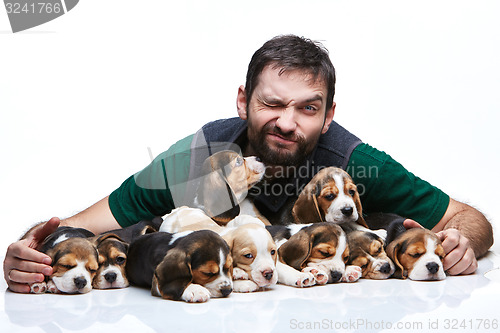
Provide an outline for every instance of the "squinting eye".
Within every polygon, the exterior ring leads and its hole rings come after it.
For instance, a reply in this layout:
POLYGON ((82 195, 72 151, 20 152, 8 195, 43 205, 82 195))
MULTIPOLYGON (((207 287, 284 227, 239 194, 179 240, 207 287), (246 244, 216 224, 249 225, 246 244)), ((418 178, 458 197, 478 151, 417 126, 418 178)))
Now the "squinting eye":
POLYGON ((418 258, 423 254, 419 253, 416 253, 414 254, 409 254, 409 255, 414 258, 418 258))
POLYGON ((212 277, 216 275, 216 273, 207 272, 203 272, 204 275, 208 277, 212 277))
POLYGON ((67 269, 71 269, 77 266, 71 265, 60 265, 63 267, 67 269))
POLYGON ((253 255, 250 253, 246 254, 243 256, 250 259, 253 258, 253 255))
POLYGON ((326 257, 330 256, 331 255, 327 252, 326 252, 319 250, 320 254, 326 257))

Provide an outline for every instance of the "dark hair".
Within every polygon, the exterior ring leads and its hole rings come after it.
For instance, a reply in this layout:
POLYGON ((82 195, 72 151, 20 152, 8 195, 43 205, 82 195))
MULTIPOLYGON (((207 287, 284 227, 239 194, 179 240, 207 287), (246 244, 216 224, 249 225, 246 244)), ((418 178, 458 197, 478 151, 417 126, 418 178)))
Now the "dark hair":
POLYGON ((336 79, 334 67, 328 55, 328 50, 321 43, 293 35, 284 35, 275 37, 268 41, 259 49, 254 53, 248 67, 245 90, 248 104, 258 82, 259 76, 263 70, 267 65, 271 65, 275 68, 280 68, 280 76, 284 71, 296 70, 300 70, 308 72, 312 75, 314 80, 321 79, 326 83, 327 88, 326 111, 332 106, 335 89, 335 83, 336 79))

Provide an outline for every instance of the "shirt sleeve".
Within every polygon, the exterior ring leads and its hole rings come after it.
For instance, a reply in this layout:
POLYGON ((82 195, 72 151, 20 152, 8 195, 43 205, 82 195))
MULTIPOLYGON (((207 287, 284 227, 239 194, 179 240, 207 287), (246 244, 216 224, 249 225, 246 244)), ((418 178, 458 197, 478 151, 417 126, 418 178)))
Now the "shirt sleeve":
POLYGON ((162 216, 168 213, 177 206, 176 199, 183 197, 184 184, 188 178, 191 154, 190 146, 193 136, 191 135, 181 140, 172 146, 165 152, 161 154, 156 158, 146 168, 131 176, 121 184, 121 186, 110 194, 109 199, 110 210, 120 226, 124 227, 132 225, 142 220, 146 220, 151 219, 156 216, 162 216))
POLYGON ((416 221, 426 228, 430 229, 436 225, 444 215, 449 205, 449 196, 436 187, 414 175, 387 154, 363 143, 356 147, 351 156, 346 170, 357 184, 361 199, 364 213, 374 213, 378 212, 393 213, 416 221))

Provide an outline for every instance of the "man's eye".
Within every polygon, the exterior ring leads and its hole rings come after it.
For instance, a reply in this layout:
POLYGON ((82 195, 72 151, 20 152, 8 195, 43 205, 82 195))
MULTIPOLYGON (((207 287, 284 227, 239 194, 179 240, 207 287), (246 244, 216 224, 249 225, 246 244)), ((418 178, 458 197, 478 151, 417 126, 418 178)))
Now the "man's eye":
POLYGON ((307 106, 303 108, 306 110, 309 111, 316 111, 316 108, 314 106, 310 105, 307 106))

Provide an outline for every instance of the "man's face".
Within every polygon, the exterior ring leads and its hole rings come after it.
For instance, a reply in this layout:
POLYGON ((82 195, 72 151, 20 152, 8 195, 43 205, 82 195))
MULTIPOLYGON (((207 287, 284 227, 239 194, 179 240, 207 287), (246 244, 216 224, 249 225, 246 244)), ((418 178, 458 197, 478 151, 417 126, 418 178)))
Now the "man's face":
POLYGON ((297 165, 303 161, 306 156, 312 152, 321 134, 327 131, 333 118, 335 103, 329 110, 325 110, 326 106, 327 87, 323 80, 313 80, 312 75, 299 71, 284 72, 279 76, 279 68, 275 69, 271 66, 266 66, 261 74, 250 101, 246 100, 244 87, 240 87, 237 101, 239 117, 248 121, 248 136, 249 142, 248 153, 259 156, 263 162, 269 165, 297 165))

